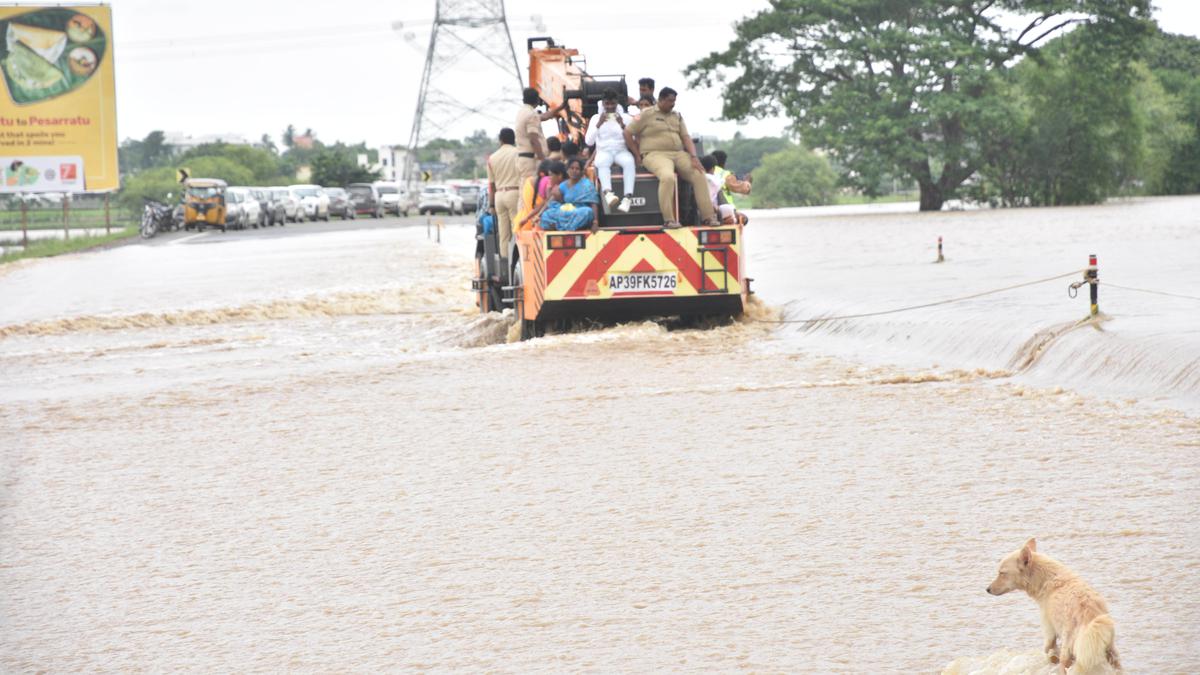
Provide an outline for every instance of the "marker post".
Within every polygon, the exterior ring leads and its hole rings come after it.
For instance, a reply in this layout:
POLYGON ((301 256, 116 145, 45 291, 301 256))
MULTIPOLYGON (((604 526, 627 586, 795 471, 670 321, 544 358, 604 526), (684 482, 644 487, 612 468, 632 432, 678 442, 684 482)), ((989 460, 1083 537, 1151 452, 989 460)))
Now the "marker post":
POLYGON ((938 254, 936 263, 941 263, 946 262, 943 253, 943 240, 942 236, 938 236, 937 247, 938 254))
POLYGON ((1090 314, 1093 318, 1098 315, 1098 273, 1097 256, 1094 254, 1089 254, 1089 263, 1085 275, 1090 288, 1090 314))

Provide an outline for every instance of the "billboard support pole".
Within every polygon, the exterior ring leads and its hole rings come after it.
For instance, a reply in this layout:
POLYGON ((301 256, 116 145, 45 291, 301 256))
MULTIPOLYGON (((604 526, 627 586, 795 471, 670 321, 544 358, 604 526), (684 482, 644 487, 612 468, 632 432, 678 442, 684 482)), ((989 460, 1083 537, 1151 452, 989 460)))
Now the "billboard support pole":
POLYGON ((28 236, 27 220, 28 214, 28 202, 24 199, 24 195, 22 195, 21 210, 21 221, 23 240, 23 247, 27 250, 29 245, 28 236))
POLYGON ((105 193, 104 204, 105 219, 106 235, 111 235, 110 203, 110 193, 105 193))
POLYGON ((65 240, 69 240, 69 197, 65 193, 62 201, 63 207, 63 216, 64 238, 65 240))

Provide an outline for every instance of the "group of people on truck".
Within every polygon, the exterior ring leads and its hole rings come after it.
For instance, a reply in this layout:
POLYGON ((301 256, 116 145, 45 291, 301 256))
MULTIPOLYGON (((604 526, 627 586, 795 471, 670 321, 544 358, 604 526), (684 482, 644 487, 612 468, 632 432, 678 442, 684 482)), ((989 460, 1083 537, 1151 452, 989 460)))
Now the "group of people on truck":
POLYGON ((675 208, 677 175, 692 186, 702 226, 745 221, 733 208, 732 193, 750 194, 751 180, 739 180, 725 168, 725 153, 718 151, 701 159, 681 115, 674 110, 678 93, 666 86, 655 97, 653 79, 639 80, 639 98, 622 101, 615 90, 604 91, 600 110, 587 123, 582 146, 571 140, 543 137, 541 123, 557 116, 567 103, 541 113, 536 109, 541 99, 536 89, 525 88, 514 128, 503 128, 499 135, 500 147, 488 157, 489 209, 499 233, 502 255, 508 251, 514 229, 533 227, 558 230, 598 229, 601 199, 611 211, 627 213, 631 208, 636 182, 636 166, 641 165, 658 178, 658 200, 666 228, 681 227, 675 208), (612 167, 621 168, 621 196, 613 190, 612 167), (593 166, 600 190, 586 175, 593 166))

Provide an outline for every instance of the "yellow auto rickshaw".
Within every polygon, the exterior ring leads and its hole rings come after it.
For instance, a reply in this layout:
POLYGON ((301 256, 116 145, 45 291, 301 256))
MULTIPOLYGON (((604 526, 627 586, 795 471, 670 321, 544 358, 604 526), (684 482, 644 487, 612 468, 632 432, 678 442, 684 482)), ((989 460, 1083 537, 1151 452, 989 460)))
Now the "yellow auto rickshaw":
POLYGON ((184 225, 187 230, 219 227, 223 232, 227 230, 226 183, 222 179, 190 178, 185 182, 184 199, 184 225))

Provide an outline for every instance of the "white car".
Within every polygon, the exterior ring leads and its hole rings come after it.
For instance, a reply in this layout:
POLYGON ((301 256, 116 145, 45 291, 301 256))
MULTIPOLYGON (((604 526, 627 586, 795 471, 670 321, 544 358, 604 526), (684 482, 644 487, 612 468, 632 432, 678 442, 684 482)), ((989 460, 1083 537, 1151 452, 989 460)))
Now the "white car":
POLYGON ((245 211, 246 203, 246 196, 239 192, 233 191, 226 189, 226 229, 246 229, 246 215, 245 211))
POLYGON ((412 201, 405 187, 393 182, 377 181, 373 184, 375 189, 379 194, 384 213, 408 216, 410 211, 413 207, 412 201))
POLYGON ((299 202, 303 219, 330 221, 329 208, 329 199, 320 186, 307 184, 289 186, 288 189, 299 202))
POLYGON ((226 192, 226 201, 229 202, 231 196, 236 197, 240 213, 239 229, 245 229, 247 225, 258 228, 261 217, 261 206, 256 196, 247 187, 229 187, 226 192))
POLYGON ((438 212, 444 212, 448 214, 456 214, 460 215, 464 213, 464 203, 462 198, 452 187, 445 185, 429 185, 422 189, 418 204, 418 212, 423 215, 438 212))
POLYGON ((270 188, 272 200, 282 203, 284 212, 284 222, 297 222, 302 214, 299 204, 299 200, 295 197, 289 189, 281 187, 270 188))

